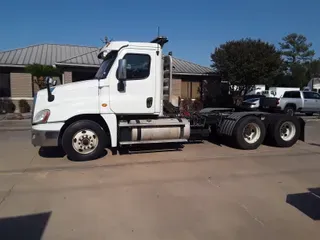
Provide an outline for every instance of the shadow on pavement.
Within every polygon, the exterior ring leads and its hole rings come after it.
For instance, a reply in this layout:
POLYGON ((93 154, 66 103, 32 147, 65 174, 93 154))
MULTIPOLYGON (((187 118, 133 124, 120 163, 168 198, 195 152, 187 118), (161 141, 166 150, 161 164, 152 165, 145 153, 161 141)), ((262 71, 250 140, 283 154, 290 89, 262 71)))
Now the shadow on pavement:
MULTIPOLYGON (((66 156, 66 154, 63 149, 62 147, 41 147, 39 150, 39 155, 44 158, 62 158, 66 156)), ((102 155, 97 158, 93 158, 93 159, 87 161, 92 161, 97 159, 100 158, 104 157, 109 153, 105 150, 102 155)), ((73 161, 75 161, 69 158, 68 159, 68 160, 73 161)), ((79 161, 79 160, 77 161, 78 163, 79 161)))
POLYGON ((320 144, 314 143, 310 143, 309 145, 317 146, 320 147, 320 144))
POLYGON ((61 147, 41 147, 39 150, 39 154, 41 157, 48 158, 61 158, 65 156, 66 155, 64 151, 61 147))
POLYGON ((137 154, 148 153, 161 152, 180 151, 184 148, 184 145, 183 144, 175 143, 162 143, 158 144, 148 144, 134 145, 126 147, 122 147, 118 150, 120 155, 131 154, 137 154))
POLYGON ((225 143, 227 142, 226 139, 225 139, 222 137, 217 136, 213 135, 208 138, 208 142, 209 142, 217 146, 222 147, 222 143, 226 144, 225 143))
POLYGON ((17 239, 34 240, 38 240, 42 239, 42 236, 47 225, 52 212, 46 212, 44 213, 37 214, 12 217, 4 218, 0 218, 0 239, 17 239))
POLYGON ((320 188, 312 188, 307 190, 311 191, 309 192, 295 194, 291 194, 287 195, 286 202, 296 208, 309 217, 314 220, 320 220, 320 188))

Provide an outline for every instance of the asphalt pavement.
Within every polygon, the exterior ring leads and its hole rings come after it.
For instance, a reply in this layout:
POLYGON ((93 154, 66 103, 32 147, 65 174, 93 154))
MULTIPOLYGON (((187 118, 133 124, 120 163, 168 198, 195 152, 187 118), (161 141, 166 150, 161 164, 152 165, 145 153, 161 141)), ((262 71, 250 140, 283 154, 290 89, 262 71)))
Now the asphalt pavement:
POLYGON ((320 232, 320 137, 320 121, 308 121, 306 128, 306 143, 299 142, 292 148, 281 149, 262 145, 258 150, 243 151, 207 142, 196 144, 187 144, 179 151, 113 155, 109 152, 105 157, 94 161, 82 162, 71 162, 55 148, 49 154, 45 154, 30 144, 30 131, 0 131, 0 239, 182 239, 281 239, 300 240, 306 238, 318 239, 320 232))

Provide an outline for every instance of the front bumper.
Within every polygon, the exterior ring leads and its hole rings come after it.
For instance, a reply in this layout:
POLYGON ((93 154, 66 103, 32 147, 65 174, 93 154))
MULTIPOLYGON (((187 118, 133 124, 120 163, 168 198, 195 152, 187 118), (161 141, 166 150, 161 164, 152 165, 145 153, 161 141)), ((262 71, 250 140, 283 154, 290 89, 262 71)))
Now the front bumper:
POLYGON ((36 146, 45 147, 54 147, 59 145, 59 141, 60 129, 62 128, 63 124, 64 123, 47 123, 45 124, 41 124, 32 126, 31 135, 31 139, 32 145, 36 146))
POLYGON ((54 146, 58 146, 59 133, 61 132, 57 131, 44 131, 32 130, 32 144, 35 146, 54 146))

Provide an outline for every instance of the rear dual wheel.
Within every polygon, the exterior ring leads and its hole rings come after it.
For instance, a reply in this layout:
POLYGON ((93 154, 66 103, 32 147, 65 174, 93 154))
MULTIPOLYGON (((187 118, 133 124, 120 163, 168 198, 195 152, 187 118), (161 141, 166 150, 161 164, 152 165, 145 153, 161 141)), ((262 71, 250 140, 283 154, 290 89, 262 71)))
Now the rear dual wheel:
POLYGON ((240 119, 238 123, 234 129, 233 136, 234 142, 237 148, 248 150, 256 149, 261 145, 264 140, 266 133, 265 125, 264 124, 258 117, 254 116, 248 116, 241 119, 240 119))
POLYGON ((290 147, 294 145, 298 140, 301 132, 301 129, 299 121, 297 118, 290 116, 282 116, 282 117, 274 121, 270 126, 269 131, 270 129, 269 135, 270 133, 270 140, 269 140, 272 145, 279 147, 290 147))
MULTIPOLYGON (((266 135, 266 128, 264 124, 258 117, 254 116, 248 116, 240 119, 233 132, 233 139, 236 146, 241 149, 249 150, 256 149, 262 144, 265 139, 266 135)), ((298 141, 301 131, 299 120, 295 117, 291 116, 282 115, 279 117, 275 118, 269 126, 268 131, 268 139, 270 144, 279 147, 291 147, 298 141)))

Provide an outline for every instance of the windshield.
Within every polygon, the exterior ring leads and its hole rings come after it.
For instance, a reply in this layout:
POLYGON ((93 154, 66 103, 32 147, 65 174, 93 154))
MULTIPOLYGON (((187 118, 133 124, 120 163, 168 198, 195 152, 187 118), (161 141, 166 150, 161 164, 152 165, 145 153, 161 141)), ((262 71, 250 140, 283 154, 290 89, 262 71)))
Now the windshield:
POLYGON ((109 53, 100 66, 100 67, 97 72, 95 76, 96 79, 102 79, 106 78, 106 77, 112 66, 117 56, 117 52, 115 51, 113 51, 109 53))

